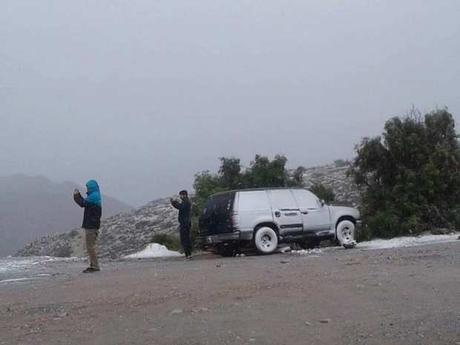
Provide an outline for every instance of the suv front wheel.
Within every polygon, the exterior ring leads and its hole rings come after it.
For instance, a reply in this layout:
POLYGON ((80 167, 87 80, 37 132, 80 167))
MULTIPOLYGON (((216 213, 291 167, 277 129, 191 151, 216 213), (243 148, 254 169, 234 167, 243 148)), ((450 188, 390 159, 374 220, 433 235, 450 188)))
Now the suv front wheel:
POLYGON ((264 226, 256 230, 254 237, 254 243, 257 250, 260 254, 270 254, 274 252, 277 248, 278 244, 278 237, 276 233, 271 227, 264 226))
POLYGON ((350 220, 341 220, 337 225, 336 229, 336 233, 337 241, 338 241, 340 245, 345 246, 352 244, 355 240, 355 223, 350 220))

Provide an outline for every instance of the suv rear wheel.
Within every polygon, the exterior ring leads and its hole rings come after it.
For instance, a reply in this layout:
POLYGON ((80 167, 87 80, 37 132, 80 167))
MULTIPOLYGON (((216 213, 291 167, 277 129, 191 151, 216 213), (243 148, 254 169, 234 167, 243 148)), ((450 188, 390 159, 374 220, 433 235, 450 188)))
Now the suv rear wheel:
POLYGON ((267 226, 260 227, 262 228, 257 229, 254 238, 254 243, 257 250, 260 254, 270 254, 274 252, 277 248, 278 244, 278 237, 275 231, 271 228, 267 226))

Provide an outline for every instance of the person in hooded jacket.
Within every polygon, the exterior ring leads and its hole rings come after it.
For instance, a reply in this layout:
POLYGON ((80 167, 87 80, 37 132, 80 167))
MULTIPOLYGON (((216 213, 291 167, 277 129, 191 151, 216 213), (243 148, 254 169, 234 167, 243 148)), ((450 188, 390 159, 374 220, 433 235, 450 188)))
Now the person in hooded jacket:
POLYGON ((85 199, 76 188, 73 196, 75 201, 80 207, 84 208, 84 214, 82 227, 85 231, 86 246, 90 264, 88 268, 83 271, 85 273, 90 273, 100 271, 97 255, 97 239, 99 234, 99 230, 101 222, 102 210, 102 200, 98 183, 94 180, 91 180, 86 183, 87 194, 85 199))

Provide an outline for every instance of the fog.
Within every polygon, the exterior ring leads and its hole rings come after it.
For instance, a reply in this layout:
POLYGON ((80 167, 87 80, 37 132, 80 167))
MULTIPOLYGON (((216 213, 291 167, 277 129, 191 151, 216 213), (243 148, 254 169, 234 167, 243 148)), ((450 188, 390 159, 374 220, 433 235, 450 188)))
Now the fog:
POLYGON ((256 153, 272 156, 280 152, 288 157, 290 167, 320 165, 336 159, 354 157, 354 147, 362 137, 380 134, 387 118, 407 113, 414 106, 423 112, 447 106, 459 122, 460 118, 460 2, 456 0, 432 1, 417 0, 395 1, 216 0, 74 1, 0 1, 0 176, 18 173, 46 176, 56 181, 73 181, 83 184, 90 178, 97 178, 105 192, 135 206, 192 187, 194 173, 207 169, 216 170, 220 156, 237 156, 247 165, 256 153))

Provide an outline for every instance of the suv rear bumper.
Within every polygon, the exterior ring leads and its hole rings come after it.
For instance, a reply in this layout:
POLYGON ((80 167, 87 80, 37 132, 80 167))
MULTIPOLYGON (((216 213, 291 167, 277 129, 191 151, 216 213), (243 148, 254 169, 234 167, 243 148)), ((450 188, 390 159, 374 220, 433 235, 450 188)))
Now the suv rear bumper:
POLYGON ((200 237, 200 242, 204 245, 211 246, 224 243, 243 241, 252 239, 252 233, 243 233, 240 231, 236 231, 229 233, 225 233, 210 235, 205 235, 200 237))

